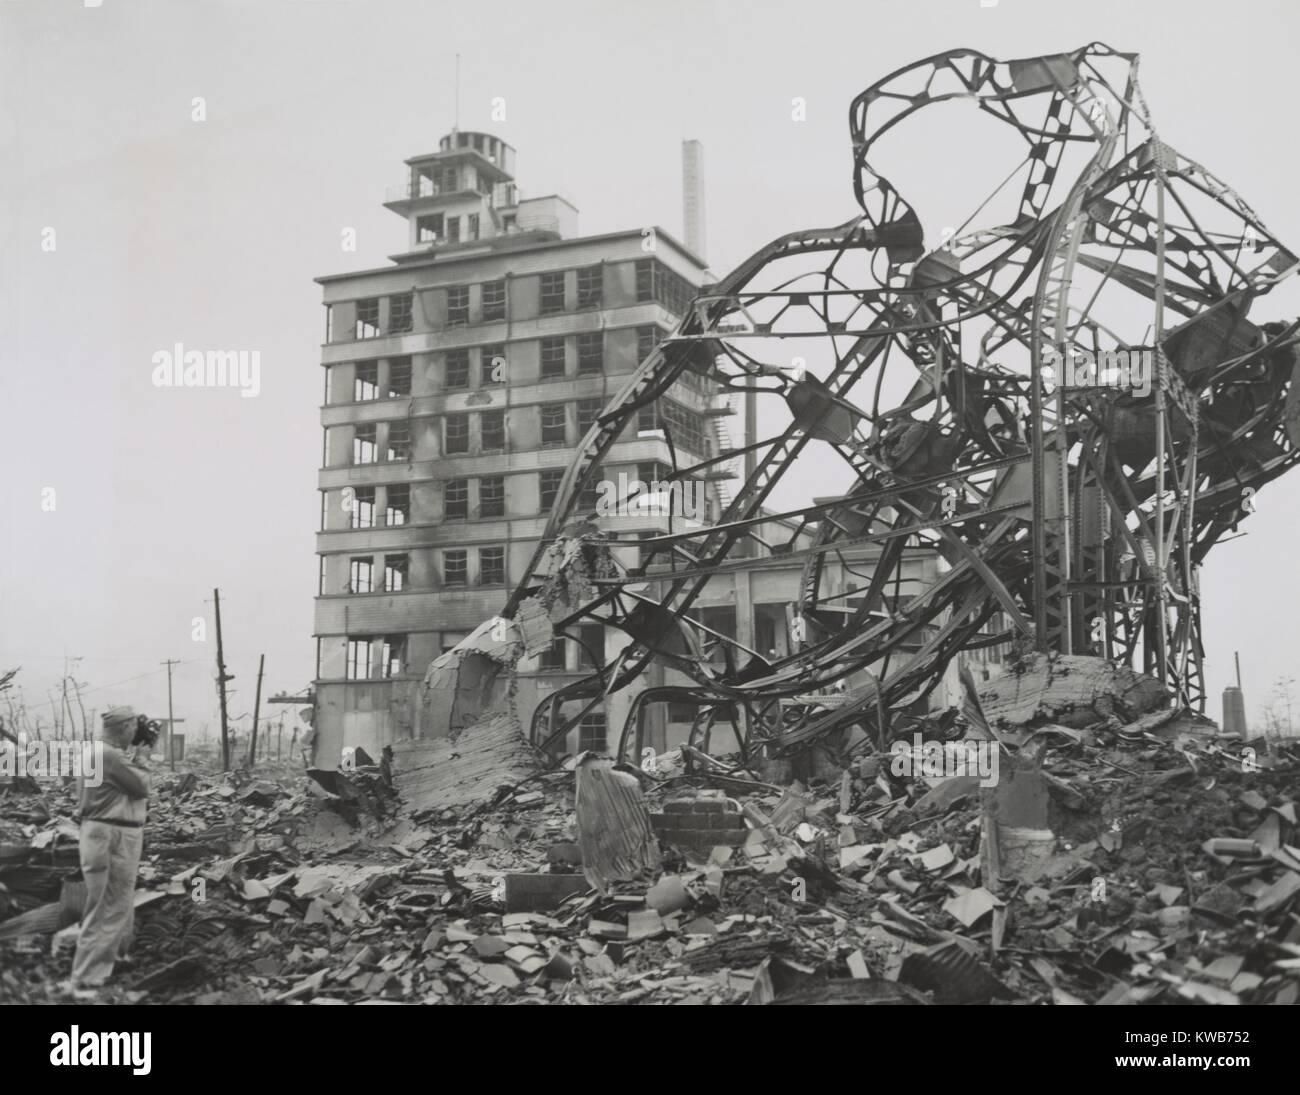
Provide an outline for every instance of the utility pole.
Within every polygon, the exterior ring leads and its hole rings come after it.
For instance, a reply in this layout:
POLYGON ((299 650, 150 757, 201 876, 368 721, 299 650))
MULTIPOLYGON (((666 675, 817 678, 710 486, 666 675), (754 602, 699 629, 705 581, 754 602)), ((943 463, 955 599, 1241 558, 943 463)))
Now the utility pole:
POLYGON ((217 680, 219 695, 221 724, 222 762, 223 771, 229 771, 229 741, 226 682, 233 679, 233 675, 228 676, 225 669, 219 595, 219 589, 214 589, 215 616, 217 637, 217 658, 218 676, 217 680))
POLYGON ((175 751, 173 742, 174 728, 173 696, 172 687, 172 666, 180 662, 169 659, 163 663, 167 668, 168 688, 168 713, 167 748, 169 767, 174 772, 175 751))
POLYGON ((65 658, 65 671, 61 685, 61 710, 66 708, 65 723, 70 729, 69 740, 75 740, 76 735, 75 718, 72 713, 71 704, 67 692, 67 663, 65 658))
POLYGON ((257 735, 260 703, 260 694, 262 685, 265 654, 260 654, 259 659, 259 665, 255 696, 255 700, 249 754, 249 765, 250 771, 256 764, 257 735))
POLYGON ((80 691, 79 684, 74 677, 72 682, 81 716, 82 724, 82 740, 88 740, 91 736, 88 726, 84 705, 80 691))

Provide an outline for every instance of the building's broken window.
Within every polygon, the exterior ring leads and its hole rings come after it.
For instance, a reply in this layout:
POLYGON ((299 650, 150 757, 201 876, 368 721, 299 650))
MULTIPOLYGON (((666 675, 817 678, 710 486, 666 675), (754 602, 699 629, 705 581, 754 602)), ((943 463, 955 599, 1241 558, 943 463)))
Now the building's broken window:
POLYGON ((417 243, 435 243, 441 241, 444 233, 444 216, 441 212, 418 217, 416 222, 417 232, 417 243))
POLYGON ((503 546, 481 547, 479 554, 479 585, 499 585, 505 583, 505 550, 503 546))
POLYGON ((395 333, 409 332, 412 328, 412 318, 413 296, 410 292, 390 296, 389 321, 389 333, 395 333))
POLYGON ((445 228, 445 239, 447 243, 454 244, 459 242, 461 237, 461 224, 459 216, 449 216, 446 221, 445 228))
POLYGON ((373 637, 366 636, 362 637, 349 638, 347 644, 347 680, 366 680, 371 678, 373 667, 373 637))
POLYGON ((607 734, 606 717, 603 712, 590 712, 580 720, 578 730, 578 752, 589 751, 604 753, 607 748, 607 734))
POLYGON ((595 511, 601 494, 600 484, 603 477, 603 471, 599 466, 591 468, 587 481, 587 485, 583 487, 579 494, 578 504, 581 511, 587 513, 595 511))
POLYGON ((455 414, 444 417, 444 453, 449 454, 464 454, 469 452, 469 416, 465 414, 455 414))
POLYGON ((468 214, 467 238, 472 241, 478 240, 480 235, 480 214, 468 214))
POLYGON ((373 591, 373 576, 374 564, 373 557, 354 557, 350 558, 349 577, 347 591, 354 594, 369 593, 373 591))
POLYGON ((579 668, 594 669, 600 666, 604 660, 604 644, 605 628, 600 624, 587 623, 578 626, 577 633, 579 654, 578 659, 579 668))
POLYGON ((543 338, 540 344, 540 375, 542 380, 559 379, 565 377, 566 367, 565 339, 561 337, 543 338))
POLYGON ((353 443, 353 457, 352 464, 357 465, 377 463, 378 455, 376 440, 377 429, 375 424, 360 424, 355 427, 353 443))
POLYGON ((651 258, 636 261, 635 268, 636 298, 638 302, 643 303, 652 301, 654 297, 654 262, 651 258))
POLYGON ((408 524, 410 520, 410 486, 405 484, 389 485, 386 492, 385 526, 399 526, 408 524))
POLYGON ((388 592, 399 592, 406 588, 409 569, 409 555, 403 554, 386 555, 384 561, 384 589, 388 592))
POLYGON ((580 400, 577 405, 577 421, 579 437, 584 436, 595 422, 603 408, 604 402, 601 398, 580 400))
POLYGON ((386 460, 390 462, 402 462, 409 461, 411 456, 411 428, 409 420, 391 421, 388 425, 388 432, 386 460))
POLYGON ((564 473, 564 469, 545 469, 540 472, 540 512, 547 513, 555 507, 564 473))
POLYGON ((481 290, 482 318, 484 323, 501 321, 506 318, 506 289, 504 280, 496 280, 482 283, 481 290))
POLYGON ((480 386, 487 386, 506 383, 507 378, 507 363, 505 353, 506 349, 503 343, 483 345, 480 349, 480 386))
POLYGON ((485 477, 479 481, 479 517, 503 517, 505 510, 505 498, 504 477, 485 477))
POLYGON ((690 283, 655 259, 644 259, 636 261, 636 290, 638 302, 655 302, 677 317, 686 313, 694 296, 694 290, 690 283))
POLYGON ((565 275, 563 271, 544 273, 540 275, 540 295, 539 310, 542 315, 554 314, 563 312, 565 307, 565 275))
POLYGON ((448 519, 468 518, 468 502, 469 496, 468 481, 464 479, 448 480, 444 487, 444 517, 448 519))
POLYGON ((501 450, 505 448, 506 437, 505 420, 505 412, 501 410, 480 412, 480 442, 482 451, 501 450))
POLYGON ((578 308, 599 308, 602 303, 603 268, 600 264, 580 269, 577 273, 577 280, 578 308))
POLYGON ((386 678, 392 678, 400 676, 404 671, 406 659, 407 635, 387 635, 383 637, 382 648, 382 675, 386 678))
POLYGON ((411 392, 412 370, 412 362, 409 356, 393 358, 389 360, 389 374, 386 398, 396 398, 409 396, 411 392))
POLYGON ((540 406, 541 442, 543 447, 556 447, 563 446, 567 443, 566 430, 567 409, 565 403, 553 403, 540 406))
POLYGON ((354 337, 359 340, 377 337, 380 333, 379 324, 379 298, 370 298, 356 301, 356 323, 354 337))
POLYGON ((603 331, 581 333, 577 337, 578 367, 579 374, 599 373, 603 371, 604 363, 603 331))
POLYGON ((671 468, 666 464, 656 461, 648 461, 637 463, 637 479, 646 485, 648 491, 654 489, 654 484, 667 481, 672 472, 671 468))
POLYGON ((438 170, 437 181, 439 193, 445 194, 454 192, 459 189, 459 173, 457 165, 449 165, 438 170))
MULTIPOLYGON (((350 500, 350 527, 354 529, 366 529, 374 527, 375 515, 375 488, 369 487, 354 488, 350 500)), ((349 504, 345 495, 345 506, 349 504)))
MULTIPOLYGON (((676 490, 681 492, 684 499, 693 499, 698 496, 691 492, 690 484, 695 480, 688 478, 669 479, 673 474, 670 465, 655 461, 637 463, 637 480, 644 485, 644 489, 647 494, 664 495, 676 490)), ((660 497, 653 503, 662 507, 671 504, 668 498, 660 497)), ((660 515, 666 515, 667 509, 660 509, 660 515)))
POLYGON ((463 549, 448 549, 443 551, 443 581, 445 586, 463 586, 467 584, 467 551, 463 549))
POLYGON ((366 362, 356 364, 353 396, 354 402, 359 402, 373 400, 379 398, 378 375, 378 362, 366 362))
POLYGON ((539 670, 558 670, 563 671, 566 667, 565 653, 566 649, 566 640, 562 638, 555 638, 548 649, 538 655, 537 664, 539 670))
POLYGON ((469 385, 469 349, 448 350, 445 355, 444 372, 444 389, 449 390, 466 389, 469 385))
POLYGON ((660 340, 660 328, 652 326, 641 326, 636 329, 637 339, 637 356, 638 362, 644 361, 650 354, 660 340))
POLYGON ((468 286, 454 286, 447 289, 447 308, 446 323, 448 327, 463 326, 469 322, 469 302, 470 292, 468 286))
POLYGON ((659 416, 661 423, 671 430, 674 445, 698 456, 705 457, 709 456, 709 449, 704 429, 704 416, 691 411, 672 400, 664 399, 659 401, 659 416))

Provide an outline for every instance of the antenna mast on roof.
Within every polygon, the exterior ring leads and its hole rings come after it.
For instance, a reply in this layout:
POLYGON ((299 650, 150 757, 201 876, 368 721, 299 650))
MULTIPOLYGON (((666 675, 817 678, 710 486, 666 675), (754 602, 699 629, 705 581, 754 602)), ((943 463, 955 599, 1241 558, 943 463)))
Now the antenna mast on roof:
POLYGON ((454 108, 454 117, 453 130, 458 130, 459 122, 459 97, 460 75, 460 53, 455 54, 455 85, 454 108))

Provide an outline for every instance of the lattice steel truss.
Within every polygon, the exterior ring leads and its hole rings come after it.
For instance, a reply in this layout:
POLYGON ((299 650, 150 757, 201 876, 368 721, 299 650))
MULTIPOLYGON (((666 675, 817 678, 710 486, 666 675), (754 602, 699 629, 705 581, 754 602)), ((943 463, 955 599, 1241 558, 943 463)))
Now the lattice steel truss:
POLYGON ((755 399, 783 401, 789 425, 746 446, 674 470, 684 480, 745 458, 748 471, 718 524, 660 535, 648 544, 671 555, 673 572, 657 577, 660 599, 645 597, 643 569, 600 580, 601 595, 560 622, 597 621, 633 637, 618 659, 563 690, 533 718, 536 739, 554 739, 658 658, 689 674, 695 686, 644 693, 634 705, 619 748, 628 751, 645 704, 669 697, 697 704, 701 732, 722 714, 739 719, 741 737, 791 749, 851 720, 884 721, 885 711, 927 694, 959 650, 1021 636, 1043 650, 1102 654, 1152 673, 1192 708, 1204 708, 1198 567, 1212 545, 1250 511, 1249 496, 1297 460, 1296 322, 1254 325, 1246 317, 1253 300, 1296 271, 1297 262, 1231 189, 1158 139, 1137 82, 1138 58, 1094 43, 1072 53, 1003 63, 967 49, 940 54, 899 70, 859 95, 850 107, 855 193, 863 214, 837 227, 791 233, 766 246, 697 298, 675 333, 652 352, 595 423, 563 481, 545 541, 505 613, 510 617, 543 578, 547 544, 583 515, 577 505, 611 447, 642 408, 691 371, 755 399), (997 192, 1019 198, 1007 223, 955 230, 941 247, 927 250, 918 213, 870 161, 878 140, 927 106, 964 97, 1023 139, 1027 156, 997 192), (829 459, 846 461, 855 485, 835 502, 786 512, 789 541, 763 547, 803 562, 797 650, 776 660, 745 650, 741 667, 719 674, 697 657, 688 612, 711 577, 752 565, 746 546, 772 518, 760 508, 793 466, 829 459), (910 601, 894 596, 908 546, 929 545, 951 564, 936 582, 910 601), (825 589, 826 560, 866 544, 880 545, 879 562, 849 591, 825 589), (1126 387, 1100 383, 1125 377, 1068 378, 1062 367, 1085 353, 1131 367, 1126 387), (810 706, 791 721, 788 700, 850 678, 874 682, 849 691, 838 706, 810 706), (1147 359, 1154 369, 1149 393, 1134 381, 1147 359), (561 719, 560 703, 577 699, 580 713, 561 719))

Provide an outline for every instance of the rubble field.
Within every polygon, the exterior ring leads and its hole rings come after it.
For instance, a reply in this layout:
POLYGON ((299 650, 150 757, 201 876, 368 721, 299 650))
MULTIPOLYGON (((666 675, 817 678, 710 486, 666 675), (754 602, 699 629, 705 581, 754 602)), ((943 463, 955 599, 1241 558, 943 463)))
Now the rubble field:
MULTIPOLYGON (((1300 852, 1295 801, 1300 745, 1226 740, 1194 718, 1147 714, 1126 725, 1115 713, 1075 727, 1043 722, 1038 709, 1038 725, 994 732, 1003 772, 999 782, 936 771, 941 739, 964 731, 949 718, 920 719, 891 750, 844 758, 837 776, 779 787, 717 759, 673 751, 647 773, 587 755, 508 783, 485 781, 477 801, 415 810, 402 801, 392 753, 348 772, 157 773, 139 881, 133 954, 100 999, 120 1003, 771 1003, 1293 1003, 1300 999, 1300 852)), ((0 1001, 36 1003, 63 1001, 82 901, 72 787, 20 778, 0 785, 0 1001)))

